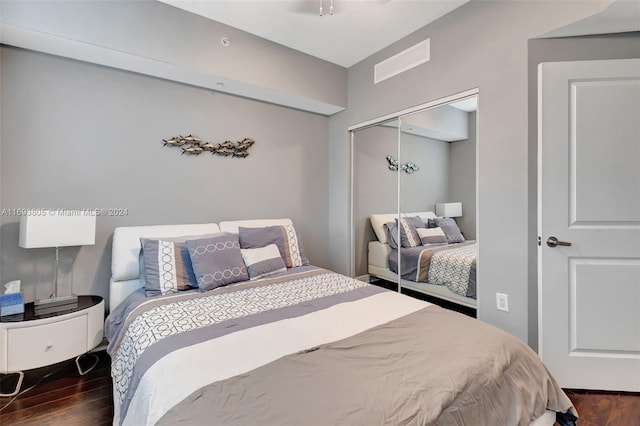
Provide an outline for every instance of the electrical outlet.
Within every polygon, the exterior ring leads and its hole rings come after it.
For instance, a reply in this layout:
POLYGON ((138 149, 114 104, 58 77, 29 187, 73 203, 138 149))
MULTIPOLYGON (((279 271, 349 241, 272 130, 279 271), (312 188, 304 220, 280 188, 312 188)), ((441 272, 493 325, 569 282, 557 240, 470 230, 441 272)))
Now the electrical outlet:
POLYGON ((499 293, 496 293, 496 304, 497 310, 499 310, 507 312, 509 311, 508 306, 508 295, 499 293))

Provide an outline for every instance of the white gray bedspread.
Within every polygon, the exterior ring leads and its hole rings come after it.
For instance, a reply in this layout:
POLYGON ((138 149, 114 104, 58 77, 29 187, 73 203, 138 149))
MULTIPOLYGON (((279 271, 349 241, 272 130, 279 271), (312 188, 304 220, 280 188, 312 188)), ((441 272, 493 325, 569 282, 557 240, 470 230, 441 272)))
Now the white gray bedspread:
MULTIPOLYGON (((519 424, 526 424, 549 408, 560 411, 571 409, 570 403, 532 351, 516 339, 492 327, 413 298, 315 267, 295 268, 282 276, 224 287, 205 293, 189 292, 158 298, 143 298, 134 294, 108 317, 106 326, 114 387, 114 425, 176 424, 294 424, 300 417, 312 421, 315 410, 330 405, 348 412, 324 413, 328 422, 336 416, 361 424, 383 424, 388 411, 384 404, 398 404, 404 380, 415 380, 412 396, 424 399, 402 407, 402 416, 435 419, 461 402, 480 398, 472 389, 483 389, 497 401, 507 395, 508 418, 517 418, 519 424), (289 407, 286 395, 304 396, 295 389, 283 389, 292 377, 309 377, 304 383, 321 385, 322 377, 336 381, 340 371, 351 371, 353 385, 365 386, 370 393, 365 399, 377 409, 365 414, 360 404, 361 394, 350 401, 331 402, 333 398, 343 398, 343 393, 321 395, 326 399, 321 405, 308 398, 303 405, 286 410, 275 409, 278 405, 289 407), (430 355, 439 353, 452 362, 446 369, 463 381, 454 385, 455 391, 435 405, 419 389, 451 392, 451 383, 431 381, 442 375, 420 376, 414 368, 423 363, 437 369, 440 362, 430 355), (467 335, 476 336, 468 353, 479 353, 478 344, 485 344, 481 351, 500 361, 491 368, 495 373, 480 380, 495 380, 494 388, 473 378, 488 365, 476 356, 473 369, 461 346, 467 335), (393 379, 373 388, 363 375, 373 374, 377 362, 386 363, 380 353, 388 353, 393 379), (520 371, 521 350, 526 353, 526 362, 536 374, 517 374, 517 389, 510 387, 511 379, 501 373, 511 367, 520 371), (271 408, 263 406, 245 391, 257 391, 256 383, 262 383, 270 401, 280 401, 271 408), (321 357, 317 362, 300 369, 298 354, 312 354, 305 362, 321 357), (228 387, 257 380, 246 388, 235 388, 233 396, 227 393, 228 387), (220 404, 220 389, 231 405, 223 411, 220 404), (206 394, 217 401, 215 408, 197 395, 206 394), (408 356, 414 340, 419 339, 420 350, 408 356), (265 408, 273 422, 264 423, 265 408), (362 371, 352 367, 358 364, 369 367, 362 371), (443 327, 442 321, 450 322, 449 328, 443 327), (518 347, 512 354, 507 346, 518 347)), ((486 410, 467 408, 464 417, 490 418, 486 410)), ((448 372, 443 380, 452 380, 448 372)))

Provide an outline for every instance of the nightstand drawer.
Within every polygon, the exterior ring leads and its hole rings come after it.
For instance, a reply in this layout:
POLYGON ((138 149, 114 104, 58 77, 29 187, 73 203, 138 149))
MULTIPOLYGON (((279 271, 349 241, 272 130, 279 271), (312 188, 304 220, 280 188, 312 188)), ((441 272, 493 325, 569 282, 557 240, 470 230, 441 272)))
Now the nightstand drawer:
POLYGON ((39 367, 63 361, 87 352, 87 315, 82 315, 77 317, 53 323, 41 325, 34 327, 15 328, 7 330, 7 363, 8 371, 20 371, 39 367))

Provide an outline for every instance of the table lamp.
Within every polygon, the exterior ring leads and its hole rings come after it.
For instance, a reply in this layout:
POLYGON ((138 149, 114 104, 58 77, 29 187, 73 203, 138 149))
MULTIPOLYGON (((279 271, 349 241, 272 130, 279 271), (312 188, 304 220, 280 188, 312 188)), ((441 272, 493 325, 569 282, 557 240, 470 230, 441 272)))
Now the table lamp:
POLYGON ((96 215, 82 210, 62 210, 35 210, 36 214, 22 216, 20 222, 19 246, 23 248, 55 248, 55 265, 54 288, 50 298, 34 301, 36 312, 44 310, 48 312, 54 312, 69 309, 77 304, 77 297, 71 288, 71 294, 60 295, 58 286, 59 272, 59 247, 90 245, 95 244, 96 215))
POLYGON ((436 203, 436 215, 442 217, 448 217, 453 218, 462 216, 462 202, 455 202, 451 203, 436 203))

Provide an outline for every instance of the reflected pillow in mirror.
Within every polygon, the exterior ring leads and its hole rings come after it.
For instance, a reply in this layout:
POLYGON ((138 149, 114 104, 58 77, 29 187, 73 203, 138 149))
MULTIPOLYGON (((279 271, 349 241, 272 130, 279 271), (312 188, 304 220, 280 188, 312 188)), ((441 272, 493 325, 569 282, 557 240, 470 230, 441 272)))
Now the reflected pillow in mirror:
POLYGON ((449 244, 447 238, 442 228, 438 227, 433 228, 421 228, 417 229, 418 234, 420 237, 423 246, 427 247, 431 247, 449 244))
POLYGON ((387 222, 384 226, 384 230, 386 235, 387 241, 387 242, 392 249, 397 249, 398 245, 396 240, 397 234, 397 226, 395 222, 387 222))
POLYGON ((399 222, 401 242, 401 246, 406 248, 415 247, 421 245, 420 238, 416 230, 418 228, 424 228, 424 223, 418 215, 414 217, 405 217, 401 218, 399 222))
POLYGON ((457 224, 453 218, 436 218, 434 220, 435 224, 443 230, 449 244, 454 243, 464 242, 465 239, 460 230, 457 224))

